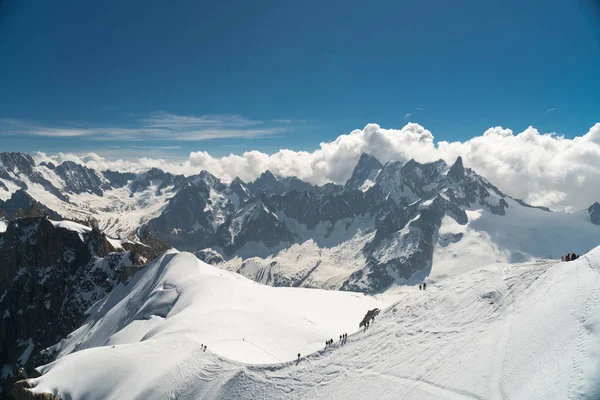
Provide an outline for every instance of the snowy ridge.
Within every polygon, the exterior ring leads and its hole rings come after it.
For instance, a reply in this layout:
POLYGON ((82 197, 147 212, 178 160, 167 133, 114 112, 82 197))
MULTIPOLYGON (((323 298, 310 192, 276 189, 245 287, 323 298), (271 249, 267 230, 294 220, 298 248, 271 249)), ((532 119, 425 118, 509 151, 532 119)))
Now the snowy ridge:
POLYGON ((32 381, 36 392, 48 392, 75 399, 158 398, 194 399, 203 397, 253 399, 303 398, 392 399, 533 399, 598 398, 600 390, 596 377, 600 370, 600 246, 575 262, 560 263, 555 261, 483 267, 427 287, 427 292, 407 287, 397 293, 397 301, 381 312, 368 331, 351 334, 346 345, 339 346, 337 332, 353 333, 364 310, 381 303, 362 295, 316 290, 265 287, 203 264, 188 254, 168 253, 146 270, 128 293, 121 287, 91 309, 88 322, 61 343, 63 357, 39 370, 45 374, 32 381), (320 342, 331 335, 335 343, 332 349, 323 350, 320 342), (281 313, 282 300, 262 302, 280 294, 288 299, 281 313), (283 361, 269 366, 250 365, 246 363, 274 362, 283 361), (208 352, 200 351, 200 343, 208 344, 208 352), (261 312, 256 314, 248 304, 254 304, 261 312), (303 356, 296 366, 296 352, 303 356), (77 343, 80 351, 71 353, 77 343), (236 297, 230 304, 226 297, 236 297))

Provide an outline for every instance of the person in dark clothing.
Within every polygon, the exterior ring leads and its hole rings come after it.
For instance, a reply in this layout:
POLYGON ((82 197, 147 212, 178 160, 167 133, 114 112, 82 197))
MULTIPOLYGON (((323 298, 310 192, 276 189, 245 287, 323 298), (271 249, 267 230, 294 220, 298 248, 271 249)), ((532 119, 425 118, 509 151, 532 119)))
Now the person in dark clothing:
POLYGON ((423 283, 423 290, 426 290, 426 283, 423 283))
POLYGON ((422 286, 423 285, 419 284, 419 290, 422 290, 422 286))
POLYGON ((572 253, 571 256, 571 260, 573 261, 577 259, 579 257, 574 253, 572 253))
POLYGON ((342 335, 340 335, 339 337, 339 341, 341 344, 342 340, 342 335))
POLYGON ((567 254, 565 257, 565 261, 570 261, 570 254, 567 254))
POLYGON ((300 356, 301 356, 299 352, 298 355, 296 366, 297 364, 298 366, 298 364, 300 360, 300 356))

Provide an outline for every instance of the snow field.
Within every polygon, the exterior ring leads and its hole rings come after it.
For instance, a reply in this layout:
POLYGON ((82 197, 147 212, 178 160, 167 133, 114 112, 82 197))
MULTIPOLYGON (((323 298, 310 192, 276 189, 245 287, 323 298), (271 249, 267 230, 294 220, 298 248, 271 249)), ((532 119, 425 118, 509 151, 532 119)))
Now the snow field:
POLYGON ((45 375, 35 380, 36 390, 60 393, 65 399, 142 398, 196 399, 201 398, 279 399, 283 398, 314 399, 538 399, 599 398, 600 387, 596 378, 600 369, 600 246, 575 262, 548 261, 509 265, 501 264, 483 267, 429 286, 427 291, 405 289, 391 306, 383 310, 367 331, 354 333, 365 310, 382 302, 362 295, 306 289, 266 287, 198 262, 190 253, 169 253, 144 272, 130 288, 120 287, 92 308, 89 322, 62 343, 63 357, 40 369, 45 375), (346 345, 338 346, 338 334, 347 331, 350 335, 346 345), (331 336, 337 344, 324 351, 324 337, 331 336), (303 355, 297 366, 293 360, 298 352, 303 355), (208 352, 200 351, 200 343, 208 344, 208 352))

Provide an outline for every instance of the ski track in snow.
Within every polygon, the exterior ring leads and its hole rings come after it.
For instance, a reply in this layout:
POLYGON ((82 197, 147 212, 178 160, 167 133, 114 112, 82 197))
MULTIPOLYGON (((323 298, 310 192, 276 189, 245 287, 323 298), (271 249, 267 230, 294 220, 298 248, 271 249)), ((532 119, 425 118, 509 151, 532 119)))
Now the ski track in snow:
MULTIPOLYGON (((600 294, 600 271, 592 266, 589 257, 586 255, 579 257, 592 272, 593 280, 592 289, 586 299, 583 311, 579 319, 581 323, 577 332, 577 351, 573 358, 573 373, 569 393, 569 398, 582 398, 586 395, 583 391, 584 375, 584 371, 581 361, 585 356, 586 350, 586 343, 589 339, 591 328, 587 325, 592 315, 593 306, 599 304, 600 294)), ((581 277, 578 269, 577 274, 577 298, 581 298, 580 288, 581 277)), ((578 310, 574 310, 576 313, 578 310)))

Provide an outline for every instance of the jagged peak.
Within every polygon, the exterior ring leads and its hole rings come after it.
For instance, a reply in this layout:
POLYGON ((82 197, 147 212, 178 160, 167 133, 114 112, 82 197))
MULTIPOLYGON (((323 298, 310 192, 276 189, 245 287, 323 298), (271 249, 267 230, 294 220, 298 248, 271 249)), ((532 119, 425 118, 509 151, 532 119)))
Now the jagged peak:
POLYGON ((363 152, 360 157, 358 162, 357 165, 361 164, 372 163, 379 166, 379 168, 383 167, 383 164, 374 156, 366 152, 363 152))
POLYGON ((451 167, 448 172, 448 176, 451 178, 455 180, 460 180, 464 178, 465 174, 465 169, 463 163, 462 157, 460 155, 455 162, 451 167))
POLYGON ((276 176, 269 170, 267 170, 262 173, 261 174, 255 181, 267 181, 278 180, 276 176))
POLYGON ((30 168, 35 166, 35 162, 32 157, 28 154, 23 153, 19 152, 2 152, 0 155, 0 165, 7 167, 11 167, 19 166, 18 164, 22 165, 22 163, 26 163, 30 168))

